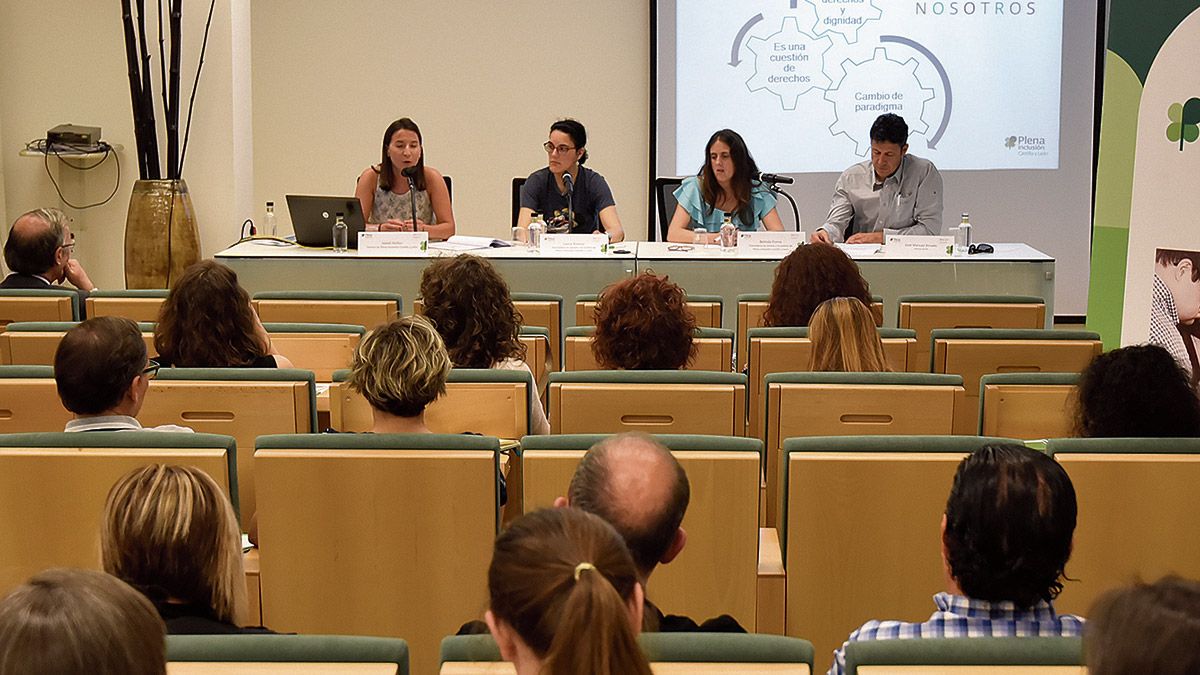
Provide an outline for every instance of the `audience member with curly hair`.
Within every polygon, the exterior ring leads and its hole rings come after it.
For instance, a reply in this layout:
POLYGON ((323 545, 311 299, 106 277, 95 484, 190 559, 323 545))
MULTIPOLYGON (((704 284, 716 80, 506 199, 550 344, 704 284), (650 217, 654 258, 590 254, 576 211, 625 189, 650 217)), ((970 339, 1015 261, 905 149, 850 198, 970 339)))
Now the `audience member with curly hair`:
POLYGON ((56 674, 61 675, 163 675, 166 671, 165 627, 151 603, 139 592, 117 578, 99 571, 59 568, 42 571, 0 600, 0 675, 56 674))
POLYGON ((1092 606, 1084 642, 1087 670, 1090 675, 1137 675, 1148 673, 1159 675, 1196 675, 1200 670, 1200 584, 1196 581, 1168 575, 1153 584, 1140 583, 1108 592, 1092 606))
POLYGON ((1156 345, 1138 345, 1113 350, 1097 356, 1082 373, 1076 389, 1075 434, 1082 437, 1200 437, 1200 402, 1190 384, 1186 373, 1165 349, 1156 345))
POLYGON ((600 517, 572 508, 540 509, 515 520, 497 539, 488 573, 489 607, 485 618, 504 659, 513 663, 518 675, 561 675, 586 673, 596 675, 650 675, 651 669, 636 640, 642 617, 644 596, 635 565, 620 535, 600 517))
POLYGON ((1070 556, 1077 514, 1076 492, 1065 470, 1049 456, 1021 445, 999 443, 982 446, 962 461, 956 471, 941 526, 941 548, 947 591, 933 596, 937 611, 924 623, 870 620, 850 635, 848 642, 836 651, 830 674, 844 673, 846 644, 857 641, 935 637, 1044 636, 1078 636, 1084 621, 1075 615, 1057 614, 1051 602, 1062 592, 1066 565, 1070 556))
POLYGON ((763 318, 765 326, 807 326, 818 305, 831 298, 838 297, 856 298, 869 308, 872 302, 868 284, 862 276, 856 263, 836 246, 803 245, 782 260, 776 269, 768 307, 763 318))
POLYGON ((347 383, 351 389, 363 395, 373 410, 373 433, 431 433, 424 421, 424 409, 446 391, 445 385, 452 366, 441 337, 431 323, 422 316, 407 316, 371 330, 363 339, 354 353, 347 383))
MULTIPOLYGON (((444 341, 451 360, 456 367, 510 370, 522 370, 534 375, 526 360, 526 349, 518 337, 523 318, 514 306, 507 284, 489 261, 477 256, 461 255, 451 258, 441 258, 432 262, 423 272, 420 287, 425 316, 437 329, 444 341)), ((550 428, 539 396, 534 396, 534 408, 531 412, 534 434, 549 434, 550 428)))
POLYGON ((131 470, 113 485, 106 500, 101 535, 101 559, 104 570, 144 593, 160 613, 170 634, 221 634, 265 631, 261 628, 244 627, 249 613, 239 525, 230 500, 210 476, 195 467, 154 464, 131 470))
POLYGON ((249 294, 239 285, 236 273, 229 268, 212 260, 203 260, 190 266, 176 282, 160 309, 154 337, 154 345, 158 355, 155 360, 162 366, 214 368, 224 367, 291 368, 292 362, 277 352, 251 304, 249 294))
POLYGON ((684 368, 694 357, 697 347, 693 339, 696 326, 695 317, 687 306, 685 291, 667 279, 647 272, 612 284, 600 294, 595 311, 595 329, 592 351, 602 368, 632 370, 674 370, 684 368))
POLYGON ((856 298, 837 297, 821 303, 811 317, 809 334, 812 344, 812 359, 811 370, 815 372, 891 372, 886 360, 875 320, 869 308, 856 298))

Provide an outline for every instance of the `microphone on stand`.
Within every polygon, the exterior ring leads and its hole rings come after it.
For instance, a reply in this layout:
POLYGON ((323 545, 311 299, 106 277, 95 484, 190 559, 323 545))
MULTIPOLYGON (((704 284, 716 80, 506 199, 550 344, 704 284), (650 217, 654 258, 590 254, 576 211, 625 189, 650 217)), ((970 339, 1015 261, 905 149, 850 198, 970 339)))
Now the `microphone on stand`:
POLYGON ((563 172, 563 182, 566 190, 568 217, 568 232, 572 231, 574 224, 573 201, 573 180, 569 172, 563 172))
POLYGON ((793 184, 795 180, 791 177, 785 176, 770 173, 760 172, 754 177, 762 183, 775 184, 793 184))
POLYGON ((404 168, 401 172, 406 179, 408 184, 410 197, 411 219, 413 223, 413 232, 417 231, 417 224, 415 198, 415 191, 416 187, 414 178, 417 172, 417 167, 412 166, 404 168))

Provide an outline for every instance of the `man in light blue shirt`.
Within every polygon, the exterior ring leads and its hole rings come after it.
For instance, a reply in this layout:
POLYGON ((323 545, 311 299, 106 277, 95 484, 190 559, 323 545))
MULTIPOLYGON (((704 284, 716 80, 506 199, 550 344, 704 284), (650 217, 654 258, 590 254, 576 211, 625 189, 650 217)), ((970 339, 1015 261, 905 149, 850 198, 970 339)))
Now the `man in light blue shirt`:
POLYGON ((937 235, 941 233, 943 210, 942 177, 931 161, 908 154, 908 126, 900 116, 889 113, 879 116, 870 128, 871 159, 854 165, 842 173, 836 184, 834 197, 825 223, 811 235, 812 243, 883 243, 884 235, 937 235))

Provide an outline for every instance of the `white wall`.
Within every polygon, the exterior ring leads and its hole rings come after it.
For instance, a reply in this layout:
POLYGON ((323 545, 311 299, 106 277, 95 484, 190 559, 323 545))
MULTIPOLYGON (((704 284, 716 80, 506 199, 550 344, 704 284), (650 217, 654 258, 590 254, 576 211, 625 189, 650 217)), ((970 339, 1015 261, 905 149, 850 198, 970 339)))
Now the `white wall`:
MULTIPOLYGON (((117 2, 74 2, 67 0, 15 1, 0 2, 0 125, 5 130, 0 146, 3 157, 3 231, 19 213, 42 206, 64 206, 54 191, 41 159, 17 157, 26 140, 43 137, 48 129, 62 122, 100 126, 106 141, 122 146, 120 188, 107 205, 83 211, 68 209, 80 241, 75 253, 99 288, 123 288, 123 231, 129 196, 137 171, 120 6, 117 2)), ((202 253, 209 256, 232 241, 227 223, 250 214, 249 139, 234 134, 239 124, 248 128, 249 100, 234 100, 233 69, 248 68, 248 43, 235 48, 232 35, 233 17, 246 13, 249 0, 218 0, 192 125, 191 140, 183 174, 192 192, 201 231, 202 253)), ((80 204, 102 200, 111 191, 116 175, 114 160, 87 174, 57 167, 53 158, 50 163, 68 200, 80 204)), ((184 0, 183 99, 190 93, 209 3, 204 0, 184 0)))
POLYGON ((282 204, 287 193, 352 195, 355 179, 366 166, 379 161, 383 130, 394 118, 410 116, 422 127, 427 163, 454 177, 454 209, 460 233, 509 236, 511 179, 546 165, 543 144, 551 121, 564 116, 576 117, 588 127, 589 165, 609 179, 626 232, 643 239, 647 212, 649 97, 649 8, 642 0, 400 3, 389 0, 353 0, 343 3, 296 3, 283 0, 255 0, 252 7, 255 211, 268 199, 282 204))

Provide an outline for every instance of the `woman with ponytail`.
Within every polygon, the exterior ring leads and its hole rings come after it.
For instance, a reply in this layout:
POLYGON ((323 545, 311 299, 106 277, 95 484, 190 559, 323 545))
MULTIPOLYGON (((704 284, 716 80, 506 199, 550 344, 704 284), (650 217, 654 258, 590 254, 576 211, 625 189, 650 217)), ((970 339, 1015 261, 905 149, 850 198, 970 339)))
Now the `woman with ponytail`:
POLYGON ((519 518, 497 539, 488 576, 490 607, 485 618, 504 658, 514 664, 518 675, 651 674, 649 665, 636 640, 637 627, 641 625, 644 599, 632 558, 617 532, 601 518, 573 508, 543 509, 519 518))

